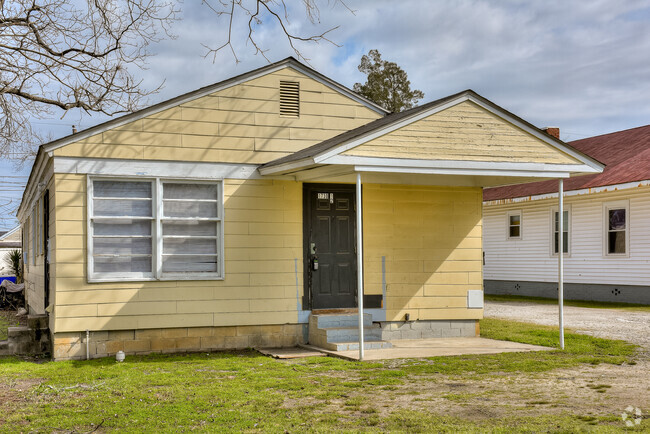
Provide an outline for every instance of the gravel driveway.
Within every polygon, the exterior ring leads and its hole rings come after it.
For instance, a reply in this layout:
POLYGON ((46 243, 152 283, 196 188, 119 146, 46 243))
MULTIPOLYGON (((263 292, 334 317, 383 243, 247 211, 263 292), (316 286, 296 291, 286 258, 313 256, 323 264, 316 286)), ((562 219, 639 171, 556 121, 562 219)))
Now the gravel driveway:
MULTIPOLYGON (((564 320, 565 328, 581 333, 599 337, 625 340, 642 346, 646 352, 650 350, 650 312, 639 312, 610 309, 584 308, 578 307, 564 306, 564 320)), ((522 302, 505 302, 485 301, 484 317, 495 317, 547 325, 558 325, 558 305, 553 305, 522 302)))

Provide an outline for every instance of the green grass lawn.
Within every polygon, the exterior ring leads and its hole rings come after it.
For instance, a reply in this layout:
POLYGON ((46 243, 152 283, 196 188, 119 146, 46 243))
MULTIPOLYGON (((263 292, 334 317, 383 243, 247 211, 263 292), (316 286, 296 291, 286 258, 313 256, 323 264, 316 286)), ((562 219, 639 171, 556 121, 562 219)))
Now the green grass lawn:
MULTIPOLYGON (((567 306, 604 309, 612 309, 632 311, 637 311, 650 312, 650 305, 622 303, 587 301, 573 300, 564 300, 564 305, 567 306)), ((484 299, 488 301, 503 301, 526 302, 531 302, 543 304, 557 304, 559 300, 546 298, 511 295, 501 295, 485 294, 484 299)))
MULTIPOLYGON (((594 428, 594 423, 609 427, 607 418, 585 420, 582 416, 569 413, 527 415, 515 412, 507 417, 474 420, 414 409, 397 409, 381 404, 404 393, 416 394, 422 388, 440 381, 458 381, 472 377, 489 381, 494 377, 526 375, 582 365, 634 363, 635 347, 629 343, 566 333, 566 351, 555 351, 464 356, 368 363, 321 357, 284 361, 265 357, 254 351, 173 355, 128 356, 125 362, 117 363, 111 358, 82 361, 51 362, 39 364, 12 358, 0 358, 0 432, 89 432, 101 425, 97 431, 143 432, 204 430, 209 431, 287 432, 346 430, 354 431, 449 432, 461 431, 480 432, 571 431, 594 428)), ((481 321, 482 336, 556 347, 558 332, 554 328, 487 318, 481 321)), ((462 394, 453 399, 462 402, 462 394)))

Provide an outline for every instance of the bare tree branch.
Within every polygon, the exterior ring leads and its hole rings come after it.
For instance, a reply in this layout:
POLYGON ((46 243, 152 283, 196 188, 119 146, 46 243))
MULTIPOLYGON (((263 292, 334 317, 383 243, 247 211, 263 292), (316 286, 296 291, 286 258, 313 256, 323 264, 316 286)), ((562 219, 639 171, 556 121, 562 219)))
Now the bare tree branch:
MULTIPOLYGON (((339 28, 339 26, 333 27, 323 32, 307 36, 302 36, 292 33, 287 26, 290 22, 287 7, 284 0, 232 0, 228 1, 222 0, 201 0, 206 6, 219 17, 226 15, 229 19, 228 28, 228 37, 225 43, 213 48, 203 44, 206 49, 205 57, 212 56, 214 62, 219 51, 227 47, 231 50, 236 62, 240 62, 232 43, 233 22, 237 13, 248 17, 248 27, 247 42, 250 42, 255 50, 255 55, 260 54, 268 61, 266 54, 267 50, 261 46, 255 36, 255 26, 262 25, 264 16, 270 17, 280 28, 297 58, 309 63, 309 59, 305 57, 297 46, 295 42, 308 42, 315 43, 326 42, 338 47, 340 46, 327 37, 331 32, 339 28)), ((305 14, 312 25, 320 22, 320 9, 317 0, 301 0, 305 8, 305 14)), ((341 4, 354 15, 354 12, 341 0, 330 0, 326 3, 341 4)))
MULTIPOLYGON (((173 37, 170 30, 180 13, 177 0, 0 0, 0 156, 33 156, 36 144, 42 141, 31 125, 32 121, 53 116, 55 110, 64 112, 61 118, 71 110, 112 115, 130 112, 140 107, 144 99, 161 88, 143 89, 142 83, 132 75, 133 67, 145 70, 150 46, 164 38, 173 37)), ((206 56, 212 56, 213 63, 221 49, 229 48, 236 62, 240 61, 232 42, 238 25, 247 32, 246 42, 250 42, 256 53, 268 60, 265 49, 256 39, 255 30, 261 26, 277 26, 298 58, 308 62, 297 44, 307 42, 326 42, 336 45, 328 36, 337 27, 309 36, 295 34, 291 30, 288 7, 284 0, 202 0, 202 4, 218 18, 227 17, 227 25, 225 42, 214 49, 205 44, 206 56)), ((319 0, 302 0, 308 22, 315 25, 320 23, 319 0)), ((333 6, 340 4, 353 13, 342 0, 326 0, 333 6)))

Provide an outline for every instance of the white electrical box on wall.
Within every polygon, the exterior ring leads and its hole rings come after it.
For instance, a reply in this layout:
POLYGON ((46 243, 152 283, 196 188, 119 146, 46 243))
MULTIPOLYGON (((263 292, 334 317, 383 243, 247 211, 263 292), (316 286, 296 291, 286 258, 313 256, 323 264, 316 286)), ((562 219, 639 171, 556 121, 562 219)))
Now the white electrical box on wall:
POLYGON ((467 297, 467 304, 468 308, 484 308, 483 295, 483 290, 468 290, 467 297))

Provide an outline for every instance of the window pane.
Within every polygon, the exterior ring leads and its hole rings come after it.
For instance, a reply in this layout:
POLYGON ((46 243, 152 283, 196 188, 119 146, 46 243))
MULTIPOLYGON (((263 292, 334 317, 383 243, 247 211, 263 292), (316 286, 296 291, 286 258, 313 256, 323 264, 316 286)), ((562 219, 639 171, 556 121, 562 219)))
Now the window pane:
POLYGON ((152 206, 150 200, 137 200, 119 199, 115 200, 105 199, 94 199, 93 204, 94 212, 94 216, 100 217, 103 216, 123 216, 146 217, 152 216, 152 206))
POLYGON ((152 225, 151 221, 147 220, 116 219, 109 222, 94 222, 93 227, 95 236, 100 235, 128 235, 151 236, 152 232, 152 225))
POLYGON ((163 264, 162 262, 163 272, 218 272, 218 256, 173 256, 163 256, 163 264))
POLYGON ((163 254, 217 254, 217 243, 215 239, 177 238, 167 238, 163 240, 163 254))
POLYGON ((609 209, 609 230, 624 230, 626 227, 626 209, 609 209))
POLYGON ((107 273, 123 273, 127 272, 150 273, 152 270, 152 262, 151 257, 145 257, 94 257, 94 272, 107 273))
POLYGON ((509 217, 510 221, 510 225, 520 225, 520 215, 516 214, 518 215, 510 215, 509 217))
POLYGON ((95 180, 97 181, 93 181, 93 197, 135 198, 152 198, 152 186, 151 182, 114 181, 109 180, 103 181, 95 180))
POLYGON ((519 237, 520 235, 520 227, 518 226, 510 226, 510 232, 509 230, 510 235, 508 236, 513 237, 519 237))
POLYGON ((130 238, 128 237, 112 238, 93 237, 94 250, 93 255, 138 255, 143 254, 152 255, 152 243, 151 238, 130 238))
POLYGON ((186 218, 190 217, 209 218, 214 218, 218 217, 218 204, 215 202, 198 202, 176 201, 169 201, 165 200, 163 204, 163 212, 165 217, 177 217, 186 218))
MULTIPOLYGON (((569 241, 568 236, 568 232, 564 231, 566 232, 563 232, 563 251, 564 253, 568 253, 568 247, 569 241)), ((557 253, 557 248, 556 251, 557 253)))
POLYGON ((622 254, 626 253, 626 235, 625 231, 618 231, 614 232, 608 232, 608 253, 612 254, 622 254))
POLYGON ((163 183, 163 199, 199 199, 218 200, 218 185, 214 184, 189 184, 163 183))
POLYGON ((168 236, 172 235, 181 236, 217 236, 217 226, 215 222, 209 221, 184 221, 182 222, 169 222, 163 223, 163 236, 168 236))

